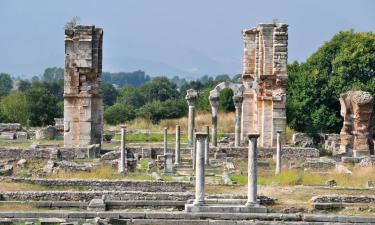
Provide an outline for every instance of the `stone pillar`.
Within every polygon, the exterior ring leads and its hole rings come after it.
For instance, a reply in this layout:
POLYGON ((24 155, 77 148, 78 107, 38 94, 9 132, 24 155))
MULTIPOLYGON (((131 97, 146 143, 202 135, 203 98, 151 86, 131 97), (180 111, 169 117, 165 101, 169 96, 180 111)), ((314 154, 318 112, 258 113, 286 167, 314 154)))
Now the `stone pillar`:
POLYGON ((168 129, 166 126, 164 129, 164 154, 165 156, 168 152, 167 147, 167 139, 168 129))
POLYGON ((204 158, 205 140, 207 139, 207 134, 205 133, 195 133, 197 144, 196 164, 195 177, 196 182, 195 187, 195 199, 193 205, 204 205, 205 203, 205 178, 204 173, 205 169, 204 158))
POLYGON ((196 145, 197 147, 196 143, 197 144, 195 135, 196 131, 196 129, 194 129, 193 136, 193 141, 191 153, 192 161, 192 166, 193 170, 195 169, 196 165, 196 145))
POLYGON ((248 156, 248 199, 246 203, 246 206, 253 206, 257 204, 257 140, 260 135, 256 133, 252 133, 248 134, 249 141, 248 156))
POLYGON ((166 153, 164 156, 164 171, 163 171, 165 175, 169 175, 173 174, 173 154, 171 153, 166 153))
POLYGON ((119 173, 126 173, 126 167, 127 155, 125 143, 126 137, 126 133, 125 126, 122 126, 121 129, 121 138, 120 155, 120 160, 118 165, 119 167, 119 173))
POLYGON ((191 89, 189 89, 188 91, 187 89, 187 94, 185 98, 187 100, 189 108, 188 119, 188 146, 191 147, 192 147, 193 139, 193 134, 195 126, 195 105, 197 98, 197 93, 195 90, 191 89))
POLYGON ((235 107, 235 147, 239 147, 240 146, 241 136, 241 121, 242 109, 242 105, 243 97, 241 96, 233 96, 233 99, 235 107))
POLYGON ((282 162, 281 161, 282 157, 281 156, 281 131, 277 131, 277 140, 276 157, 276 167, 275 174, 277 175, 281 173, 282 162))
POLYGON ((219 99, 216 97, 210 97, 211 110, 212 116, 212 145, 216 147, 217 147, 217 131, 218 133, 217 124, 217 119, 218 113, 219 99))
POLYGON ((205 160, 205 165, 209 165, 209 154, 210 146, 210 142, 209 138, 210 140, 209 131, 209 126, 206 126, 206 129, 207 137, 205 141, 205 154, 204 152, 205 160))
POLYGON ((178 125, 176 125, 176 139, 175 146, 176 144, 175 149, 175 165, 178 166, 180 162, 180 126, 178 125))
POLYGON ((90 145, 95 144, 101 144, 103 127, 102 118, 103 107, 102 104, 102 96, 99 90, 102 67, 102 53, 103 29, 92 26, 79 25, 65 28, 65 58, 64 81, 64 147, 69 148, 85 148, 90 145))

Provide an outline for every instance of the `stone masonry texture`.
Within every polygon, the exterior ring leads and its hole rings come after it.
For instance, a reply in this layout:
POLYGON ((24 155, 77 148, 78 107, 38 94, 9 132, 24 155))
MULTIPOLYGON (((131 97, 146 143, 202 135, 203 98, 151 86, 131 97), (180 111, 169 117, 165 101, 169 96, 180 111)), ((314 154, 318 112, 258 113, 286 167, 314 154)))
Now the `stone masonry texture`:
POLYGON ((242 30, 244 45, 242 82, 246 83, 255 82, 259 85, 256 90, 247 88, 244 92, 244 96, 242 108, 242 127, 241 131, 242 139, 249 133, 260 132, 260 137, 258 141, 258 146, 263 147, 272 147, 276 146, 276 133, 278 130, 282 131, 281 136, 281 142, 285 144, 286 114, 285 106, 286 100, 287 73, 288 39, 288 25, 281 23, 274 23, 270 24, 259 24, 254 28, 242 30))
POLYGON ((86 26, 79 25, 65 29, 65 60, 64 83, 64 147, 86 147, 92 144, 100 144, 102 137, 102 97, 99 91, 100 78, 102 70, 102 50, 103 30, 94 26, 86 26))

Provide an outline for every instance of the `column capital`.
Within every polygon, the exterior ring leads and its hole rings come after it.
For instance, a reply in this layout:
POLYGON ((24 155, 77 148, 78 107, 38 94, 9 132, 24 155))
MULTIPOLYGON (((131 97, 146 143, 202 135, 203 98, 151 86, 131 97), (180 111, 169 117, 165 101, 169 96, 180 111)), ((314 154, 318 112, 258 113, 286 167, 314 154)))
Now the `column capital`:
POLYGON ((240 107, 242 104, 243 100, 243 96, 238 95, 234 95, 233 98, 233 100, 235 107, 240 107))
POLYGON ((250 139, 255 138, 259 138, 260 134, 258 133, 248 133, 248 138, 250 139))
POLYGON ((187 101, 189 106, 195 106, 196 101, 198 96, 197 92, 193 89, 189 89, 188 91, 187 89, 187 93, 185 97, 185 98, 187 101))
POLYGON ((207 133, 200 132, 196 132, 198 133, 195 133, 195 136, 197 140, 206 139, 208 135, 207 133))
POLYGON ((213 107, 217 108, 219 105, 219 98, 215 96, 209 96, 210 105, 213 107))

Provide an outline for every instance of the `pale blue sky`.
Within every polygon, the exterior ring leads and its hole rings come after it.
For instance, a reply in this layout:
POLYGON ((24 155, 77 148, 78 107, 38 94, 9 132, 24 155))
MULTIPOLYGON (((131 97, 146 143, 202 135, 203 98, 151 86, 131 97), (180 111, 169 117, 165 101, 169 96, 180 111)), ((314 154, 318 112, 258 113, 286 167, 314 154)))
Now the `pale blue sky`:
POLYGON ((141 69, 152 75, 177 75, 198 77, 204 74, 232 74, 241 73, 242 39, 240 31, 244 28, 254 27, 258 23, 272 22, 274 18, 289 24, 289 62, 296 60, 303 61, 321 45, 339 31, 353 28, 356 31, 375 31, 375 1, 367 0, 285 0, 281 1, 219 0, 126 0, 119 1, 72 0, 0 0, 0 72, 6 72, 16 76, 23 75, 29 76, 41 74, 46 67, 63 66, 64 42, 63 25, 74 16, 80 16, 82 24, 93 24, 104 28, 103 70, 112 72, 121 71, 130 71, 141 69))

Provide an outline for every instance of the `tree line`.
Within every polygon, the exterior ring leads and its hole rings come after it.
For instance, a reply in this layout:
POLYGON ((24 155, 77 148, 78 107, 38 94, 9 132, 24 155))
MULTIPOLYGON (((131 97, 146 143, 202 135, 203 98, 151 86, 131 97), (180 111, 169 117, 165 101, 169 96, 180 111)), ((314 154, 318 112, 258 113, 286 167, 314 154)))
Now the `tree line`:
MULTIPOLYGON (((331 132, 338 133, 342 126, 342 119, 340 115, 340 107, 338 99, 341 93, 351 90, 363 90, 375 95, 375 33, 355 32, 351 30, 339 32, 323 45, 304 62, 293 62, 288 65, 287 114, 287 125, 298 131, 314 134, 321 132, 331 132)), ((162 77, 150 77, 142 71, 107 73, 102 73, 102 82, 100 88, 103 94, 104 110, 104 119, 109 124, 117 124, 139 117, 145 118, 156 124, 162 119, 181 117, 187 115, 186 90, 192 88, 198 91, 199 96, 196 108, 200 111, 210 111, 209 92, 220 82, 229 80, 240 83, 241 75, 239 74, 231 78, 227 75, 210 76, 205 75, 196 80, 190 81, 176 76, 172 78, 162 77)), ((63 68, 47 68, 41 76, 34 77, 30 80, 13 80, 9 74, 0 73, 0 122, 18 122, 32 126, 39 126, 51 124, 54 117, 63 117, 63 68)), ((233 94, 231 90, 225 90, 221 93, 219 111, 235 111, 232 98, 233 94)))

